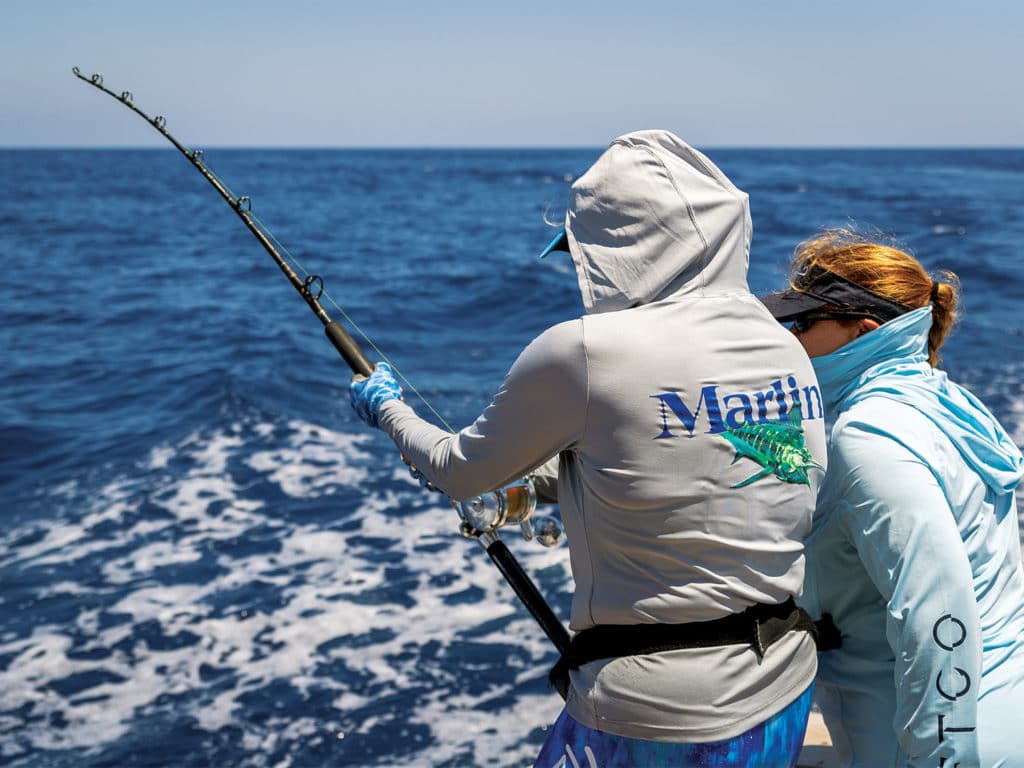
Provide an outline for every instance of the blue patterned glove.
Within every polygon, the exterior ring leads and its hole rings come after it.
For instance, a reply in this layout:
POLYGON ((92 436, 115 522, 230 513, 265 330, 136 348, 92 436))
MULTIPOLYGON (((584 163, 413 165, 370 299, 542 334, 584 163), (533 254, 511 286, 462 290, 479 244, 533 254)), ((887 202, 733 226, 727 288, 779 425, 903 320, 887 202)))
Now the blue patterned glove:
POLYGON ((402 399, 402 389, 392 374, 390 366, 386 363, 382 362, 376 365, 372 374, 369 378, 353 377, 350 386, 350 395, 351 403, 358 417, 365 423, 372 427, 378 427, 378 416, 380 409, 385 402, 395 399, 402 399))

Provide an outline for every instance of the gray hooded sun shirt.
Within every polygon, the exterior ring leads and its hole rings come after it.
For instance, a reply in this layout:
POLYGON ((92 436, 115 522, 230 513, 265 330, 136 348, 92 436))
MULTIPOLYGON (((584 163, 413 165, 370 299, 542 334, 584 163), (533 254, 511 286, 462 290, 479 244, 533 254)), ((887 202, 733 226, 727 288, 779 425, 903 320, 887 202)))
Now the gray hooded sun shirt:
MULTIPOLYGON (((600 624, 685 623, 719 618, 758 603, 779 603, 800 592, 804 573, 802 538, 807 533, 826 459, 822 403, 814 373, 801 347, 748 290, 746 279, 752 228, 746 194, 735 187, 706 157, 667 131, 645 131, 619 137, 571 188, 565 231, 587 314, 544 331, 519 355, 492 401, 472 425, 452 435, 419 418, 405 402, 394 400, 383 405, 378 422, 412 464, 455 499, 470 498, 534 472, 541 497, 557 497, 566 530, 575 585, 570 625, 576 631, 600 624)), ((799 631, 772 645, 762 659, 747 645, 680 650, 593 662, 573 671, 568 713, 585 726, 629 737, 682 743, 732 738, 781 710, 811 684, 816 668, 813 640, 799 631)))

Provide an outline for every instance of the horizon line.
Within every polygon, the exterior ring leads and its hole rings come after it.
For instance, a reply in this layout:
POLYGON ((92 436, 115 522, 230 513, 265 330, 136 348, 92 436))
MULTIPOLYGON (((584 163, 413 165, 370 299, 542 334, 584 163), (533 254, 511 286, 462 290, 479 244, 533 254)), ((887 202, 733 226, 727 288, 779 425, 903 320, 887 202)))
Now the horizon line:
MULTIPOLYGON (((607 145, 568 144, 532 145, 497 144, 493 145, 428 144, 346 145, 311 145, 264 144, 242 145, 217 144, 196 144, 196 148, 224 150, 284 150, 307 151, 339 150, 346 151, 422 151, 426 150, 455 151, 535 150, 542 151, 589 150, 604 150, 607 145)), ((728 150, 765 151, 770 150, 819 151, 866 150, 895 151, 936 150, 1024 150, 1024 144, 847 144, 763 144, 702 144, 693 146, 711 151, 728 150)), ((0 146, 0 151, 67 150, 167 150, 178 151, 175 147, 156 144, 134 145, 110 144, 13 144, 0 146)))

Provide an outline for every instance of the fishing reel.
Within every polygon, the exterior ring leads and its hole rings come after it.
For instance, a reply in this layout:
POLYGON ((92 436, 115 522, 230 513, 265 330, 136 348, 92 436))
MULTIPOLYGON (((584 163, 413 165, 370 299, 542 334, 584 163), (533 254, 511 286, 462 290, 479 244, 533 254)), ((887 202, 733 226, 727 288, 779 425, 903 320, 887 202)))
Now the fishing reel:
POLYGON ((459 502, 451 500, 462 521, 460 531, 464 536, 475 538, 488 533, 494 533, 500 527, 519 524, 524 539, 528 541, 535 540, 546 548, 559 544, 563 534, 562 526, 555 518, 544 516, 533 517, 536 507, 536 494, 532 480, 526 477, 487 494, 459 502))
MULTIPOLYGON (((533 517, 537 501, 534 485, 529 476, 487 493, 463 501, 449 500, 461 519, 460 533, 467 538, 474 538, 497 533, 499 528, 512 525, 519 525, 523 538, 528 541, 535 540, 546 548, 559 544, 565 531, 558 520, 549 516, 533 517)), ((439 490, 416 468, 410 464, 410 472, 424 487, 435 491, 439 490)))

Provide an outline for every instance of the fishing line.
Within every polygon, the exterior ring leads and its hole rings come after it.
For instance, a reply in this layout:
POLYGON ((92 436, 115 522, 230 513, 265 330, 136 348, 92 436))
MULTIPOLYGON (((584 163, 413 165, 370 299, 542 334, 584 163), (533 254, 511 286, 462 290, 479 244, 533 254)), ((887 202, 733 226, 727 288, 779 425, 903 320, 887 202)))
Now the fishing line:
MULTIPOLYGON (((449 432, 456 433, 454 429, 441 414, 412 383, 399 368, 372 340, 369 336, 343 308, 335 301, 326 288, 322 288, 322 295, 330 304, 377 354, 382 361, 386 362, 391 366, 392 370, 449 432)), ((251 214, 253 219, 273 242, 307 279, 315 276, 306 270, 298 260, 287 248, 255 214, 251 214)))
MULTIPOLYGON (((443 416, 405 375, 401 370, 342 307, 335 301, 326 288, 322 286, 317 295, 325 298, 330 304, 360 336, 370 348, 374 350, 380 358, 391 366, 392 370, 416 397, 440 422, 450 433, 456 432, 443 416)), ((306 282, 321 279, 307 270, 261 219, 249 208, 245 211, 266 236, 306 278, 306 282)), ((208 166, 204 166, 209 174, 215 178, 234 199, 250 199, 246 197, 236 197, 228 185, 208 166)))
POLYGON ((72 71, 76 76, 119 100, 154 126, 178 149, 190 159, 193 163, 235 209, 247 224, 251 222, 265 239, 274 244, 305 278, 300 293, 309 294, 313 286, 317 286, 316 300, 324 297, 381 359, 391 365, 393 371, 416 397, 440 422, 451 433, 456 432, 448 422, 401 370, 331 296, 326 290, 320 277, 309 272, 276 236, 268 226, 252 212, 250 197, 235 195, 227 183, 218 176, 205 162, 202 150, 190 150, 176 140, 166 129, 166 119, 161 116, 151 118, 135 105, 133 95, 129 90, 117 95, 104 86, 102 75, 94 74, 87 79, 78 68, 74 67, 72 71))
MULTIPOLYGON (((532 481, 527 477, 479 497, 452 503, 462 520, 460 533, 480 543, 518 597, 561 654, 569 648, 570 635, 498 534, 498 529, 505 525, 519 525, 526 540, 535 539, 545 546, 556 545, 561 537, 561 525, 552 518, 531 520, 537 502, 532 481)), ((264 248, 324 326, 327 337, 354 373, 369 376, 375 368, 360 346, 340 323, 330 317, 321 304, 321 298, 325 298, 381 357, 390 363, 387 357, 324 289, 323 279, 318 275, 309 273, 261 221, 252 214, 251 199, 247 196, 236 196, 205 164, 202 151, 188 149, 169 133, 163 116, 150 117, 136 106, 131 92, 125 90, 119 95, 104 86, 102 75, 83 76, 78 68, 73 67, 75 76, 119 101, 144 119, 178 149, 220 194, 264 248), (303 280, 292 267, 292 263, 304 276, 303 280)), ((419 391, 399 372, 401 378, 416 396, 450 431, 455 432, 419 391)), ((564 699, 567 694, 565 687, 555 686, 564 699)), ((431 487, 422 476, 414 470, 423 484, 431 487)))

